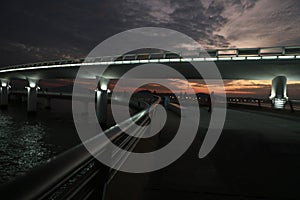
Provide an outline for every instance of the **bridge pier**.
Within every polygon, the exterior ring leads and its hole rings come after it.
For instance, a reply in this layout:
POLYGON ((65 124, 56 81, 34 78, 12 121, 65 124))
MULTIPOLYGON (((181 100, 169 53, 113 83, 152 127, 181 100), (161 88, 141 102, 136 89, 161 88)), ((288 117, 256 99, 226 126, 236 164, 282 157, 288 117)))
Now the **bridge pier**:
POLYGON ((1 108, 7 108, 8 104, 8 97, 9 89, 8 80, 1 80, 1 92, 0 90, 1 99, 0 97, 1 103, 1 108))
POLYGON ((110 80, 103 77, 97 77, 98 84, 95 93, 96 91, 96 112, 98 120, 100 124, 103 128, 107 128, 107 115, 108 97, 108 88, 109 82, 110 80))
POLYGON ((286 104, 288 100, 287 93, 287 78, 284 76, 276 76, 272 81, 272 87, 270 99, 272 102, 272 107, 276 109, 284 109, 286 104))
POLYGON ((37 109, 37 95, 39 87, 37 85, 37 81, 33 80, 28 80, 29 82, 29 87, 25 87, 27 88, 27 111, 30 113, 35 113, 37 109))

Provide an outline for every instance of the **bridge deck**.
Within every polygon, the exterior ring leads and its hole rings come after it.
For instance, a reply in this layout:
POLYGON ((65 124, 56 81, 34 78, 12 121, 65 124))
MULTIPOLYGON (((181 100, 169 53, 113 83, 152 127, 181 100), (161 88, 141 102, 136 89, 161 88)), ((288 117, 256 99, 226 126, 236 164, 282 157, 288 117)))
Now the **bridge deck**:
MULTIPOLYGON (((109 185, 106 199, 187 199, 286 199, 298 199, 300 195, 298 188, 298 181, 300 177, 300 130, 299 118, 280 117, 270 114, 263 114, 256 111, 251 112, 234 110, 228 110, 228 114, 223 132, 219 141, 212 152, 205 159, 199 160, 198 153, 207 129, 207 125, 209 121, 209 115, 204 108, 201 112, 202 120, 198 134, 194 142, 187 152, 179 159, 169 166, 159 171, 146 174, 135 174, 119 173, 109 185)), ((159 138, 153 139, 151 149, 155 146, 162 146, 172 139, 176 130, 174 126, 179 119, 174 113, 168 112, 170 119, 159 138)))

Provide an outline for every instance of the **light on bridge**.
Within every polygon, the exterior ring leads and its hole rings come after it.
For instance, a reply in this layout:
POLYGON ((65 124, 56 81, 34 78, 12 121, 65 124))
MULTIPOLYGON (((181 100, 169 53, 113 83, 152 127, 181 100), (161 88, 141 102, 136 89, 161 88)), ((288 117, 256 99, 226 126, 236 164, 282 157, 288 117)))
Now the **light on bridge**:
POLYGON ((246 57, 232 57, 232 60, 246 60, 246 57))
POLYGON ((108 89, 106 85, 101 85, 101 90, 103 91, 107 91, 107 89, 108 89))
POLYGON ((35 88, 37 86, 36 82, 32 81, 29 81, 29 87, 31 88, 35 88))

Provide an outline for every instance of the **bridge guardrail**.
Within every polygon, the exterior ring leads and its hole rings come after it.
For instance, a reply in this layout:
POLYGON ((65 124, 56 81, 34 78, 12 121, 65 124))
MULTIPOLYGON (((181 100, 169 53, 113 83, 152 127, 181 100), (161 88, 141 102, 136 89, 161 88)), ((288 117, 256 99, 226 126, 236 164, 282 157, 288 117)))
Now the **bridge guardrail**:
MULTIPOLYGON (((19 177, 13 181, 0 187, 0 195, 6 199, 89 199, 89 197, 98 197, 103 195, 105 183, 112 178, 116 172, 101 163, 87 151, 84 144, 81 144, 50 160, 46 163, 30 171, 23 176, 19 177)), ((108 151, 112 155, 112 159, 116 160, 115 165, 120 167, 126 159, 126 155, 121 155, 106 148, 107 144, 105 138, 107 137, 112 141, 117 143, 122 148, 131 152, 139 141, 139 136, 144 133, 146 129, 145 125, 150 122, 150 117, 155 111, 156 106, 160 103, 161 99, 157 96, 155 96, 156 100, 151 106, 144 109, 129 119, 119 124, 112 127, 100 134, 86 141, 85 144, 93 147, 92 150, 93 155, 99 156, 108 151), (118 127, 122 126, 129 130, 134 124, 139 124, 140 126, 139 130, 136 130, 133 138, 123 133, 123 131, 118 127)))
MULTIPOLYGON (((232 97, 228 97, 227 100, 228 104, 233 105, 241 105, 256 106, 260 108, 265 107, 273 108, 272 107, 272 101, 269 99, 248 98, 232 97)), ((289 100, 286 102, 285 109, 289 109, 291 112, 292 113, 296 112, 296 110, 299 110, 299 101, 297 100, 289 100)))

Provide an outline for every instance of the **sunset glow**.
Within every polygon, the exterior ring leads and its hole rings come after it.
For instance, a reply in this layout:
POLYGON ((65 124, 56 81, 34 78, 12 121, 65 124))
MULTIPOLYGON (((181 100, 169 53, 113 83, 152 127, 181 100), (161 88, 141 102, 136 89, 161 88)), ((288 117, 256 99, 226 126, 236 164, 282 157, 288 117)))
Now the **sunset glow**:
MULTIPOLYGON (((225 89, 227 96, 256 97, 262 98, 266 98, 270 95, 271 87, 271 80, 224 80, 225 89)), ((209 93, 206 83, 202 80, 189 80, 189 84, 186 80, 173 79, 169 79, 171 85, 177 89, 174 92, 178 94, 183 93, 209 93)), ((300 88, 300 81, 288 81, 288 95, 293 98, 300 99, 299 93, 298 92, 300 88)), ((47 87, 52 88, 61 87, 73 84, 73 80, 59 80, 55 82, 47 81, 43 81, 38 84, 47 87)), ((155 91, 161 93, 167 93, 170 91, 156 83, 149 83, 135 91, 146 90, 155 91)), ((120 91, 115 90, 115 92, 121 92, 128 91, 135 86, 135 80, 126 80, 126 84, 121 87, 120 91)), ((80 83, 83 87, 91 90, 95 90, 95 81, 89 80, 81 80, 80 83)), ((118 80, 111 80, 109 88, 113 89, 117 81, 118 80)), ((218 93, 218 88, 213 92, 218 93)))

